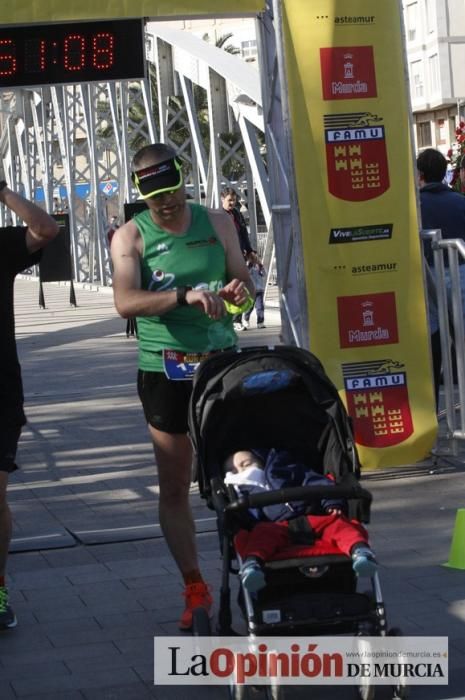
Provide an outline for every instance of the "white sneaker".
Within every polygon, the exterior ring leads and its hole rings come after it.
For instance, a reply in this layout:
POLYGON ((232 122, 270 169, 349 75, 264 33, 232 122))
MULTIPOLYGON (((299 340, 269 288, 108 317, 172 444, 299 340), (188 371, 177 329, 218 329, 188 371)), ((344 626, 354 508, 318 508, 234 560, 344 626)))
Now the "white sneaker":
POLYGON ((235 331, 242 331, 243 329, 243 327, 241 323, 234 323, 233 326, 235 331))
POLYGON ((243 330, 247 330, 249 327, 249 321, 248 321, 244 319, 242 323, 242 326, 243 330))
POLYGON ((262 322, 263 323, 258 323, 257 326, 258 329, 262 329, 266 328, 266 325, 262 322))

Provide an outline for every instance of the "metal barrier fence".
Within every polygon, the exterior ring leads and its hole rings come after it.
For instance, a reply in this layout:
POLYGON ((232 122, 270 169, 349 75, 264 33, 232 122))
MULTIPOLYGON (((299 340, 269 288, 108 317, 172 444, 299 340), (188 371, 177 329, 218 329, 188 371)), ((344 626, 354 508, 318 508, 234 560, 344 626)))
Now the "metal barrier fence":
POLYGON ((425 260, 427 292, 430 319, 437 311, 442 359, 442 367, 445 402, 445 415, 449 438, 465 440, 465 334, 463 309, 464 305, 463 300, 465 292, 465 242, 461 239, 442 239, 441 229, 420 231, 422 240, 430 241, 433 255, 433 270, 425 260), (454 374, 457 381, 457 390, 454 381, 454 374))

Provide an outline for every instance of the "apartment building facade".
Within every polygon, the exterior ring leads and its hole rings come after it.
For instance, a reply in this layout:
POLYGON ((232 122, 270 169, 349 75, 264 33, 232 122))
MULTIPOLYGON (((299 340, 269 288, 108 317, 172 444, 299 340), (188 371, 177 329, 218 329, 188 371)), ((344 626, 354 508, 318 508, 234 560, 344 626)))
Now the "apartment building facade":
POLYGON ((407 57, 416 152, 427 147, 435 147, 446 154, 455 138, 455 129, 458 122, 465 119, 465 0, 403 0, 407 57))

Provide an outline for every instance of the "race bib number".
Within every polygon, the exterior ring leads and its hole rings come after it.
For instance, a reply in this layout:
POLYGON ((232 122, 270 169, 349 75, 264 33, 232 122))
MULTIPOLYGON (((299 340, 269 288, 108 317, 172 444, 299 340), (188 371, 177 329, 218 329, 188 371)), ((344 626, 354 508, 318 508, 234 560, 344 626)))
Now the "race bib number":
POLYGON ((165 373, 168 378, 172 380, 192 380, 193 376, 201 361, 207 357, 210 353, 185 353, 181 351, 169 350, 163 350, 163 364, 165 373))

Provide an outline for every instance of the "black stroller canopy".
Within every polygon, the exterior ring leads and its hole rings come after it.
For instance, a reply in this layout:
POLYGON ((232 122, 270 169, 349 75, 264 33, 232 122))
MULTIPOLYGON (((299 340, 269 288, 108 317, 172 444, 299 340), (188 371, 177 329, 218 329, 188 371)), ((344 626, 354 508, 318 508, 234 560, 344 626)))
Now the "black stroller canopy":
POLYGON ((189 416, 189 428, 196 453, 199 487, 202 494, 211 479, 222 475, 222 465, 226 457, 234 451, 256 447, 271 447, 297 450, 313 468, 322 473, 332 472, 338 477, 350 472, 359 473, 359 465, 354 448, 350 422, 336 388, 326 375, 320 361, 308 351, 290 346, 278 346, 274 348, 252 348, 239 351, 229 351, 213 355, 203 362, 195 374, 189 416))

